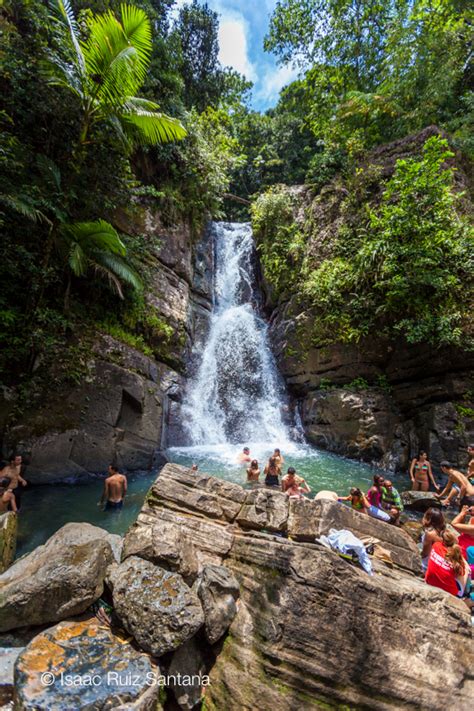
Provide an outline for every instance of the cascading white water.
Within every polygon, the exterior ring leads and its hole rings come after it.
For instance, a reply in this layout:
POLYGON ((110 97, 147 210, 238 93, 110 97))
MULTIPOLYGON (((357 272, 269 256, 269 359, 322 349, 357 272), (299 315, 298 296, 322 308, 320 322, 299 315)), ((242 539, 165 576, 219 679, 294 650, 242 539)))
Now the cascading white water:
POLYGON ((191 382, 183 409, 184 421, 191 443, 195 445, 252 442, 282 443, 289 439, 281 414, 284 403, 284 396, 268 341, 266 324, 257 311, 258 296, 255 287, 254 262, 254 242, 250 225, 237 223, 213 223, 215 253, 214 303, 209 332, 195 377, 191 382))

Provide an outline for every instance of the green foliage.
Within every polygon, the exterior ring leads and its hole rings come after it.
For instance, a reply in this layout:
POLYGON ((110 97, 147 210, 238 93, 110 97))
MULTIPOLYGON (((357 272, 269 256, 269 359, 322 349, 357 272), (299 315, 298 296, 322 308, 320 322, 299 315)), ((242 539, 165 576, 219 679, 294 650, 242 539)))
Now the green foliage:
POLYGON ((116 323, 105 321, 103 321, 97 324, 98 330, 108 334, 117 340, 136 349, 149 357, 153 357, 153 351, 147 344, 143 336, 141 335, 127 330, 122 326, 116 323))
POLYGON ((144 83, 152 50, 151 25, 146 13, 135 6, 121 4, 121 23, 110 10, 100 15, 91 15, 86 22, 86 40, 81 40, 77 23, 69 0, 57 0, 60 15, 69 32, 71 47, 69 55, 51 53, 50 61, 43 63, 49 83, 71 92, 79 103, 81 112, 80 142, 86 144, 96 125, 105 122, 128 150, 134 143, 157 143, 180 139, 185 136, 185 131, 180 122, 160 113, 158 103, 135 96, 144 83))
POLYGON ((356 392, 365 390, 369 388, 369 384, 365 378, 361 377, 357 377, 345 386, 347 389, 356 391, 356 392))
POLYGON ((374 332, 401 335, 410 343, 426 341, 435 344, 467 344, 466 339, 471 327, 473 292, 469 275, 474 265, 472 233, 465 220, 456 210, 459 197, 452 192, 453 169, 445 165, 452 155, 447 149, 447 141, 433 136, 425 144, 422 158, 398 160, 394 174, 385 187, 380 205, 368 210, 363 206, 358 220, 359 228, 352 234, 345 232, 334 256, 309 272, 303 288, 316 311, 315 330, 321 340, 357 340, 374 332))
POLYGON ((455 408, 460 417, 467 419, 474 419, 474 409, 460 404, 455 404, 455 408))
POLYGON ((258 197, 251 207, 252 224, 266 280, 271 286, 276 297, 289 293, 295 288, 294 282, 297 277, 298 270, 301 265, 304 244, 301 232, 294 218, 295 199, 285 186, 276 185, 258 197))
POLYGON ((387 0, 382 3, 375 0, 281 0, 276 6, 265 43, 266 49, 275 52, 282 63, 297 62, 307 72, 298 82, 299 89, 305 94, 306 123, 323 143, 326 151, 335 145, 344 149, 353 157, 374 145, 400 137, 434 123, 449 128, 458 127, 460 143, 471 152, 469 132, 473 120, 465 120, 472 82, 471 48, 473 34, 469 0, 433 3, 428 0, 387 0))

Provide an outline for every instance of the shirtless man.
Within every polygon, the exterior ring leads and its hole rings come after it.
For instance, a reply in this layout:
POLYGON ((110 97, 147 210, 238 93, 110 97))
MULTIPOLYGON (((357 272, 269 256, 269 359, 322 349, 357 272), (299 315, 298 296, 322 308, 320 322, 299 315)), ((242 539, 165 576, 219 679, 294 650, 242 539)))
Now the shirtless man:
MULTIPOLYGON (((438 498, 440 498, 449 494, 456 483, 460 490, 460 508, 465 505, 470 506, 474 506, 474 485, 469 481, 468 477, 457 470, 455 470, 449 462, 444 461, 440 464, 442 472, 448 475, 448 480, 442 492, 434 495, 438 498)), ((446 501, 441 501, 441 505, 445 505, 446 501)))
POLYGON ((251 461, 250 450, 248 447, 244 447, 242 452, 238 456, 238 462, 240 465, 244 465, 250 463, 251 461))
POLYGON ((13 492, 18 509, 21 507, 21 489, 27 485, 27 481, 21 476, 22 464, 23 464, 21 455, 11 455, 8 465, 2 470, 1 475, 3 477, 7 477, 10 481, 9 489, 13 492))
POLYGON ((127 490, 127 480, 125 476, 119 473, 118 468, 110 464, 108 471, 108 475, 104 483, 104 490, 99 505, 102 505, 106 501, 104 511, 113 510, 118 510, 122 509, 123 503, 127 490))
POLYGON ((0 479, 0 514, 10 511, 18 514, 18 510, 15 496, 11 488, 11 480, 7 477, 3 477, 5 478, 0 479))
MULTIPOLYGON (((474 483, 474 445, 472 444, 468 446, 467 450, 469 458, 467 470, 467 477, 471 483, 474 483)), ((455 502, 458 497, 459 493, 459 488, 455 483, 452 489, 448 496, 441 504, 445 506, 449 506, 455 502)))
POLYGON ((296 471, 293 467, 289 467, 286 474, 283 478, 281 484, 282 491, 285 493, 290 489, 293 489, 295 486, 300 488, 301 492, 310 493, 311 489, 303 478, 296 475, 296 471))
POLYGON ((275 448, 274 451, 273 457, 278 460, 278 465, 280 468, 281 469, 284 463, 284 459, 279 448, 275 448))

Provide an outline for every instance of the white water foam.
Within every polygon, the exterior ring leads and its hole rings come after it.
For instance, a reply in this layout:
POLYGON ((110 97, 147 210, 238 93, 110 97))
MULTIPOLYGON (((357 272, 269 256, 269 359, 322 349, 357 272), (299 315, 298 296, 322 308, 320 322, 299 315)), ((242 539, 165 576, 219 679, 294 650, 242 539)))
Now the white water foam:
POLYGON ((208 338, 204 346, 195 378, 191 381, 183 408, 184 421, 191 445, 219 445, 229 443, 259 443, 276 446, 290 446, 289 432, 283 420, 283 414, 286 408, 284 390, 279 380, 274 358, 268 342, 267 323, 258 315, 258 297, 254 267, 254 242, 250 225, 238 223, 213 223, 215 254, 214 303, 208 338))

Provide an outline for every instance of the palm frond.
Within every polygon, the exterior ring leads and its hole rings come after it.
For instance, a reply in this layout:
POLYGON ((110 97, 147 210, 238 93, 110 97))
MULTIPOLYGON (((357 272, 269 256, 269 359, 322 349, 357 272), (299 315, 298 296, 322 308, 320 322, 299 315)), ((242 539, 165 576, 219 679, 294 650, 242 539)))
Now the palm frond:
POLYGON ((130 44, 136 48, 148 65, 152 50, 152 34, 150 22, 145 12, 141 9, 133 5, 121 4, 121 16, 124 32, 130 44))
POLYGON ((131 266, 119 256, 105 251, 95 255, 97 264, 100 264, 110 270, 120 281, 128 284, 137 290, 141 290, 143 286, 142 282, 139 276, 131 266))
POLYGON ((187 134, 186 130, 182 125, 180 121, 152 109, 159 107, 151 102, 132 97, 127 100, 123 107, 123 111, 120 117, 123 128, 126 134, 133 142, 141 144, 153 144, 164 143, 183 139, 187 134))
POLYGON ((57 0, 59 10, 62 17, 68 26, 71 39, 75 52, 78 66, 82 75, 85 76, 86 72, 85 60, 84 57, 79 40, 79 31, 72 7, 69 0, 57 0))
POLYGON ((42 222, 51 225, 51 222, 45 214, 39 209, 25 196, 16 195, 16 196, 0 194, 0 204, 2 203, 8 208, 22 215, 35 223, 42 222))
POLYGON ((68 241, 78 243, 86 253, 93 250, 106 250, 113 254, 125 256, 126 249, 118 234, 111 224, 103 220, 99 220, 94 222, 82 222, 63 226, 62 231, 68 241))
POLYGON ((86 256, 83 250, 79 244, 76 242, 71 245, 68 257, 68 262, 71 269, 73 273, 77 276, 82 276, 86 273, 88 265, 88 261, 86 256))
POLYGON ((50 52, 39 64, 40 73, 46 82, 50 85, 64 88, 76 95, 79 99, 83 99, 83 80, 76 66, 64 60, 55 53, 50 52))
POLYGON ((123 293, 121 282, 111 270, 107 269, 104 265, 96 263, 92 263, 91 266, 92 270, 98 275, 106 278, 108 282, 111 289, 122 299, 124 298, 123 293))
MULTIPOLYGON (((148 43, 143 47, 142 37, 138 36, 140 46, 135 46, 130 40, 120 23, 110 10, 89 20, 89 38, 82 44, 88 72, 95 85, 95 93, 113 102, 137 91, 142 84, 145 78, 151 51, 151 35, 148 43)), ((145 16, 143 11, 138 11, 145 16)))

